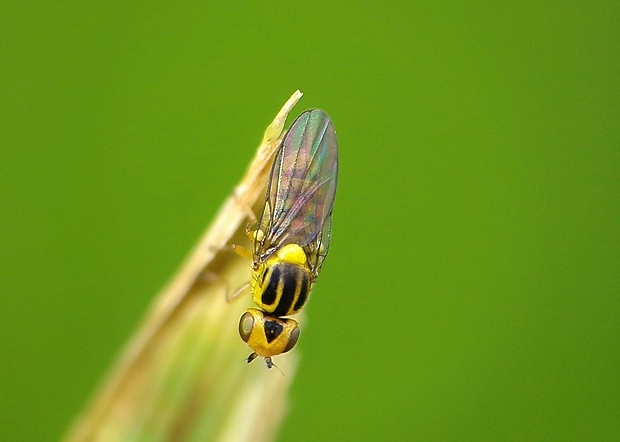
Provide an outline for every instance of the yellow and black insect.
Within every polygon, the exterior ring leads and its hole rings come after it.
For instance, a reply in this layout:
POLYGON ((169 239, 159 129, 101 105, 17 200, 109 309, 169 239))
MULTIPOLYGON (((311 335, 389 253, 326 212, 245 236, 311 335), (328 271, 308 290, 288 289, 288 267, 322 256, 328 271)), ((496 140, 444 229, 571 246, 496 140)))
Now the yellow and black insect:
POLYGON ((291 350, 297 342, 300 333, 297 321, 285 317, 299 312, 307 302, 312 286, 318 275, 329 248, 332 222, 332 211, 336 190, 338 170, 338 150, 336 134, 332 121, 326 113, 313 108, 304 112, 296 119, 284 137, 275 157, 268 184, 265 201, 257 228, 253 235, 254 241, 251 286, 254 300, 259 308, 251 308, 241 316, 239 327, 240 336, 253 351, 247 359, 248 364, 259 356, 264 358, 269 369, 273 366, 271 357, 291 350))

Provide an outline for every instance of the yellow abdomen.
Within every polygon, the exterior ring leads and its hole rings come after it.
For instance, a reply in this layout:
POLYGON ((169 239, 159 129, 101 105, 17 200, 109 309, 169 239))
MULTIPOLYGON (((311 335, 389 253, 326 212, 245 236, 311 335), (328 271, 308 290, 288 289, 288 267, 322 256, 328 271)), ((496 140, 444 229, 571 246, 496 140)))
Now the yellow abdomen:
POLYGON ((288 244, 260 265, 254 272, 251 282, 254 302, 262 309, 269 314, 277 317, 297 314, 307 302, 312 284, 312 275, 308 265, 306 256, 302 248, 295 244, 288 244))

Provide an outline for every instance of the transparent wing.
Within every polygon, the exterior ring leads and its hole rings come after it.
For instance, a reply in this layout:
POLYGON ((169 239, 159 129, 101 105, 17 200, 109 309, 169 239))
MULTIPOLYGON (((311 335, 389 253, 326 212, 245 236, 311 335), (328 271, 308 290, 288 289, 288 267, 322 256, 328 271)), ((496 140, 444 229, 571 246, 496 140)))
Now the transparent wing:
POLYGON ((328 251, 331 226, 331 216, 337 183, 338 165, 338 153, 336 133, 330 118, 324 111, 314 109, 303 112, 291 126, 284 138, 275 158, 268 185, 266 199, 259 223, 259 227, 263 234, 261 239, 255 243, 254 260, 264 260, 275 250, 285 245, 294 243, 303 247, 308 255, 313 272, 317 273, 328 251))

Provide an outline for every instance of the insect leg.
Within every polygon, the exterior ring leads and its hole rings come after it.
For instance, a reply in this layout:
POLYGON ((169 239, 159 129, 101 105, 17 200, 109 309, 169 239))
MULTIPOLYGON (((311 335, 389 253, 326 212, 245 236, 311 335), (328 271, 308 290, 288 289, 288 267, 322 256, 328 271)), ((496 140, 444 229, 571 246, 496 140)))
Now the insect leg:
POLYGON ((227 291, 227 303, 231 303, 235 301, 240 298, 243 293, 247 290, 250 289, 251 285, 248 281, 240 287, 234 292, 227 291))

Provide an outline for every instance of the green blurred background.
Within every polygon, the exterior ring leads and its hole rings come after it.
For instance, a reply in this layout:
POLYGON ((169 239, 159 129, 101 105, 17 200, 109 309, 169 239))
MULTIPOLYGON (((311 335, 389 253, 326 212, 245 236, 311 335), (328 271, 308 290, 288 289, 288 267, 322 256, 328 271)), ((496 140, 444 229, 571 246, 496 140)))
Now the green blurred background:
POLYGON ((318 106, 331 114, 339 134, 341 166, 331 252, 314 292, 299 349, 303 361, 293 389, 291 414, 280 432, 279 440, 610 440, 620 438, 620 4, 616 2, 367 2, 217 2, 49 2, 1 2, 0 7, 0 359, 0 441, 58 439, 100 380, 158 290, 169 279, 245 169, 268 123, 295 88, 306 92, 293 114, 318 106))

